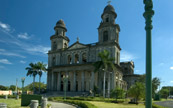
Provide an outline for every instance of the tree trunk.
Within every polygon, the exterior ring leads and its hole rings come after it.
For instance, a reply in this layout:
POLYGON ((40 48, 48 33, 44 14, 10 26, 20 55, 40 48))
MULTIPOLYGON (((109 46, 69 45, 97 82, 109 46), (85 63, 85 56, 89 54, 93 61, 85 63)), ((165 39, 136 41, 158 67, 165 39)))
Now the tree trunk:
POLYGON ((41 76, 39 76, 39 95, 40 93, 40 86, 41 80, 41 76))
POLYGON ((103 89, 103 96, 105 99, 105 82, 106 72, 104 70, 104 76, 103 89))
POLYGON ((33 76, 33 94, 35 94, 35 76, 33 76))
POLYGON ((110 72, 108 72, 108 98, 110 98, 110 72))

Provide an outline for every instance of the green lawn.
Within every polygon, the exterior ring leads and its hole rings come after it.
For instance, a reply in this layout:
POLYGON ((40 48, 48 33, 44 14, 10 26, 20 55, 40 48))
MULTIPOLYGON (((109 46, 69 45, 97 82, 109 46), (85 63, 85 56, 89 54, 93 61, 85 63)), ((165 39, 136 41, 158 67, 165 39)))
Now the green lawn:
POLYGON ((137 105, 131 104, 125 104, 121 103, 117 104, 113 103, 99 102, 93 101, 87 101, 92 104, 93 104, 99 108, 144 108, 146 107, 142 104, 137 105))
POLYGON ((0 103, 6 103, 7 104, 7 108, 30 108, 28 107, 23 107, 19 106, 21 105, 21 100, 19 99, 20 100, 12 99, 0 99, 0 103))

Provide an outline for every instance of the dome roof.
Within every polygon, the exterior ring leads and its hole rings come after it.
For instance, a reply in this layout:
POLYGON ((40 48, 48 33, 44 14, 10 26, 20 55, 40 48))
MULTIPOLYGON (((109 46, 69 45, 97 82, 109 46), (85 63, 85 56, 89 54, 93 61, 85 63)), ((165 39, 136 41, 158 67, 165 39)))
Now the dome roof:
POLYGON ((56 23, 56 26, 63 27, 65 27, 65 24, 63 20, 62 19, 60 20, 56 23))
POLYGON ((116 19, 117 15, 113 6, 109 4, 104 8, 104 10, 101 16, 103 19, 103 15, 107 13, 112 14, 115 16, 116 19))
POLYGON ((55 28, 60 28, 58 27, 66 29, 66 27, 64 22, 61 18, 61 20, 59 20, 56 24, 55 28))
POLYGON ((115 12, 115 10, 113 6, 109 4, 104 8, 104 13, 111 12, 115 12))

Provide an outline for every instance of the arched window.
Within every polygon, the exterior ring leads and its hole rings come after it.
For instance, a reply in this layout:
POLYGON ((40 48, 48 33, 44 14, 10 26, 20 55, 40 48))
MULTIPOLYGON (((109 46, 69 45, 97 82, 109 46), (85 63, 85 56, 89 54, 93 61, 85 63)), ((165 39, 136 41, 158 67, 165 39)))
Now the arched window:
POLYGON ((56 35, 58 35, 58 29, 56 32, 56 35))
POLYGON ((67 43, 64 43, 64 48, 67 48, 67 43))
POLYGON ((104 31, 103 34, 103 42, 108 41, 108 31, 104 31))
POLYGON ((72 59, 70 55, 68 55, 68 64, 72 64, 72 59))
POLYGON ((109 22, 109 18, 107 16, 106 21, 107 22, 109 22))
POLYGON ((56 62, 56 58, 54 57, 53 56, 52 62, 52 66, 55 66, 56 62))
POLYGON ((56 50, 57 48, 57 43, 55 42, 53 42, 53 50, 56 50))
POLYGON ((79 55, 77 54, 75 54, 75 63, 79 63, 79 55))
POLYGON ((82 62, 84 63, 88 62, 87 61, 86 53, 83 53, 82 56, 82 62))

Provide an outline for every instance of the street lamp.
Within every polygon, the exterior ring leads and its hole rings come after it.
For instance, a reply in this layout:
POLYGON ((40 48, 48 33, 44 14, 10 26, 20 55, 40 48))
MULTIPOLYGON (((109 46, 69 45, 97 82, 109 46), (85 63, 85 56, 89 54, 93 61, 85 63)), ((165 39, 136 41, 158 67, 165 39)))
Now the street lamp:
POLYGON ((145 7, 145 11, 143 15, 146 21, 146 27, 145 25, 146 35, 146 108, 152 108, 152 48, 151 50, 152 46, 151 40, 152 38, 151 31, 153 27, 152 24, 152 16, 154 15, 154 11, 152 10, 153 8, 153 4, 152 0, 144 0, 145 7))
POLYGON ((67 85, 68 75, 63 75, 64 85, 64 100, 66 100, 66 93, 67 89, 66 91, 67 85))
POLYGON ((22 86, 22 94, 24 94, 24 85, 25 77, 23 77, 21 78, 22 86))

